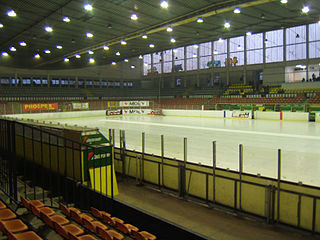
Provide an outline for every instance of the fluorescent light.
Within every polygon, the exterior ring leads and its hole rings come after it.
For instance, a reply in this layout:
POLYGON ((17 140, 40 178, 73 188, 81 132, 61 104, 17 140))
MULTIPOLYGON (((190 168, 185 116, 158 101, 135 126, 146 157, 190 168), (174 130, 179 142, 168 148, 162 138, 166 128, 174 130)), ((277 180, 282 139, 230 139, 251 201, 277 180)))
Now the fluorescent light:
POLYGON ((196 58, 198 56, 195 54, 193 54, 193 58, 196 58))
POLYGON ((196 44, 192 46, 195 48, 196 49, 200 48, 199 47, 199 45, 196 44))
POLYGON ((308 13, 310 10, 309 6, 305 5, 302 9, 303 14, 304 13, 308 13))
POLYGON ((86 35, 88 38, 92 38, 94 35, 92 33, 88 32, 87 31, 86 35))
POLYGON ((241 13, 241 9, 239 8, 235 8, 233 12, 236 14, 240 14, 241 13))
POLYGON ((88 4, 83 5, 84 9, 88 11, 92 11, 93 8, 91 4, 87 3, 88 4))
POLYGON ((123 40, 120 41, 121 45, 127 45, 127 42, 123 40))
POLYGON ((204 22, 203 18, 198 18, 197 21, 197 23, 203 23, 204 22))
POLYGON ((8 10, 7 13, 7 15, 11 17, 15 17, 16 15, 15 11, 13 10, 8 10))
POLYGON ((225 28, 228 29, 232 26, 231 25, 229 22, 225 22, 224 25, 225 28))
POLYGON ((50 54, 52 52, 48 49, 47 49, 43 51, 47 54, 50 54))
POLYGON ((135 65, 131 65, 130 67, 131 69, 135 69, 135 65))
POLYGON ((124 59, 124 62, 129 62, 129 60, 128 59, 124 59))
POLYGON ((177 53, 178 51, 179 50, 175 49, 174 48, 173 53, 177 53))
POLYGON ((219 43, 223 43, 224 41, 224 39, 220 37, 218 41, 219 43))
POLYGON ((44 31, 51 32, 53 31, 53 28, 49 26, 46 26, 44 29, 46 30, 44 31))
POLYGON ((70 61, 69 58, 64 58, 64 62, 69 62, 70 61))
POLYGON ((38 58, 36 59, 40 58, 40 55, 38 54, 36 54, 35 53, 34 58, 38 58))
POLYGON ((95 59, 93 58, 89 58, 89 63, 94 63, 95 61, 95 59))
POLYGON ((160 5, 161 7, 166 9, 166 7, 167 9, 169 5, 167 1, 163 0, 165 1, 161 1, 160 5))
POLYGON ((169 27, 166 28, 167 33, 168 32, 172 32, 173 30, 173 28, 169 26, 169 27))
POLYGON ((118 50, 116 53, 117 56, 120 56, 120 52, 118 50))
POLYGON ((88 50, 88 54, 92 55, 93 54, 95 53, 91 50, 88 50))
POLYGON ((147 39, 149 37, 146 35, 142 35, 143 40, 144 39, 147 39))
POLYGON ((239 45, 238 44, 237 50, 242 50, 242 47, 239 45))
POLYGON ((173 38, 171 38, 170 41, 171 43, 175 43, 177 41, 173 38))
POLYGON ((156 46, 153 44, 149 44, 150 49, 151 48, 154 48, 156 46))
POLYGON ((78 59, 82 57, 78 54, 75 54, 75 57, 78 59))
POLYGON ((282 0, 280 2, 283 4, 285 4, 289 1, 287 0, 282 0))
POLYGON ((19 45, 24 47, 28 45, 23 41, 19 43, 19 45))
POLYGON ((103 49, 107 51, 108 49, 109 51, 109 47, 105 45, 104 44, 103 49))
POLYGON ((141 55, 140 54, 138 58, 140 59, 143 59, 143 56, 141 55))
POLYGON ((63 47, 60 45, 56 45, 57 50, 58 49, 62 49, 63 47))
POLYGON ((63 21, 67 23, 69 23, 71 21, 69 17, 66 16, 62 18, 63 21))
POLYGON ((9 49, 10 51, 15 52, 16 50, 17 49, 13 46, 12 45, 9 49))
POLYGON ((116 65, 116 62, 112 61, 112 65, 116 65))
POLYGON ((215 55, 219 53, 218 52, 217 50, 213 50, 215 51, 213 52, 215 55))
POLYGON ((2 52, 1 55, 6 57, 7 55, 8 57, 8 53, 6 52, 2 52))
POLYGON ((134 13, 130 16, 131 20, 137 21, 135 20, 138 20, 138 16, 134 13))
POLYGON ((4 26, 1 22, 0 24, 0 28, 3 28, 4 26))
POLYGON ((249 30, 246 34, 247 36, 251 36, 252 34, 251 30, 250 32, 249 30))

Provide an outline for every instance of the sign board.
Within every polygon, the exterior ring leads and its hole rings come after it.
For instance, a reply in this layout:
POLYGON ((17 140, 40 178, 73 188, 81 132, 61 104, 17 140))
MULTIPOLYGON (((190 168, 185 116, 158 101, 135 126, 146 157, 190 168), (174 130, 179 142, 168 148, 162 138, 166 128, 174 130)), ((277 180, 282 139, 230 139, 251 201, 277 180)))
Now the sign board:
POLYGON ((120 101, 120 107, 148 107, 149 105, 149 101, 120 101))
POLYGON ((315 112, 315 122, 319 122, 320 124, 320 112, 315 112))
POLYGON ((56 103, 37 103, 35 104, 23 104, 23 111, 53 111, 58 109, 58 104, 56 103))
POLYGON ((232 112, 232 118, 237 118, 248 119, 252 119, 252 111, 238 111, 236 110, 232 112))
POLYGON ((72 103, 72 108, 75 110, 88 110, 89 108, 89 103, 72 103))
POLYGON ((122 112, 123 115, 146 115, 150 114, 151 110, 152 109, 123 109, 122 112))
POLYGON ((106 113, 107 116, 117 115, 121 115, 122 114, 122 110, 118 109, 116 110, 107 110, 106 113))

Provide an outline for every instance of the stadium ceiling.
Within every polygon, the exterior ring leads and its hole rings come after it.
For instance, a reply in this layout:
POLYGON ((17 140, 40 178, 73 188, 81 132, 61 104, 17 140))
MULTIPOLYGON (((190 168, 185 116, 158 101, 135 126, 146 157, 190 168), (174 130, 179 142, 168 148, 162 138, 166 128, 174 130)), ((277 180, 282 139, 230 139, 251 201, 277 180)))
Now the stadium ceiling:
POLYGON ((96 64, 102 65, 120 61, 148 53, 209 41, 236 36, 245 35, 248 30, 254 33, 315 22, 319 22, 320 10, 319 0, 286 0, 267 0, 167 0, 168 8, 160 7, 161 0, 28 0, 0 0, 0 65, 19 68, 64 69, 89 66, 89 58, 94 58, 96 64), (301 12, 304 6, 308 6, 310 11, 306 13, 301 12), (224 25, 227 21, 231 26, 227 29, 224 25), (241 13, 233 13, 236 8, 240 9, 241 13), (88 38, 87 33, 92 33, 94 37, 88 38), (172 32, 167 32, 167 27, 172 27, 172 32), (154 48, 150 48, 150 44, 154 44, 154 48), (93 54, 88 54, 89 50, 93 51, 93 54), (27 46, 21 46, 23 41, 27 46))

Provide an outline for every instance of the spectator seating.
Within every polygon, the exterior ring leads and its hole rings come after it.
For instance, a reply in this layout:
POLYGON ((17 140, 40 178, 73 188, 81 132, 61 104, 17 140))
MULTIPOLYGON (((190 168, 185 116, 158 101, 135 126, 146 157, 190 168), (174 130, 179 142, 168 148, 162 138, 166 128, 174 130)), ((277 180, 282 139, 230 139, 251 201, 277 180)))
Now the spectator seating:
POLYGON ((253 94, 254 92, 253 86, 252 85, 242 84, 234 84, 230 86, 225 90, 224 95, 238 95, 253 94))

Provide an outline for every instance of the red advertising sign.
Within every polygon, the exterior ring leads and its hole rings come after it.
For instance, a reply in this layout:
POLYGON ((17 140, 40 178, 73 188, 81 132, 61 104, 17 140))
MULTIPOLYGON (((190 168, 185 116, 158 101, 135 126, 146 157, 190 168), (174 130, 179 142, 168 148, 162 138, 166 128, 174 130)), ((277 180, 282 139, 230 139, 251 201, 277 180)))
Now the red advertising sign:
POLYGON ((57 110, 58 106, 58 104, 56 103, 38 103, 34 104, 23 104, 23 111, 38 111, 43 110, 50 111, 57 110))

